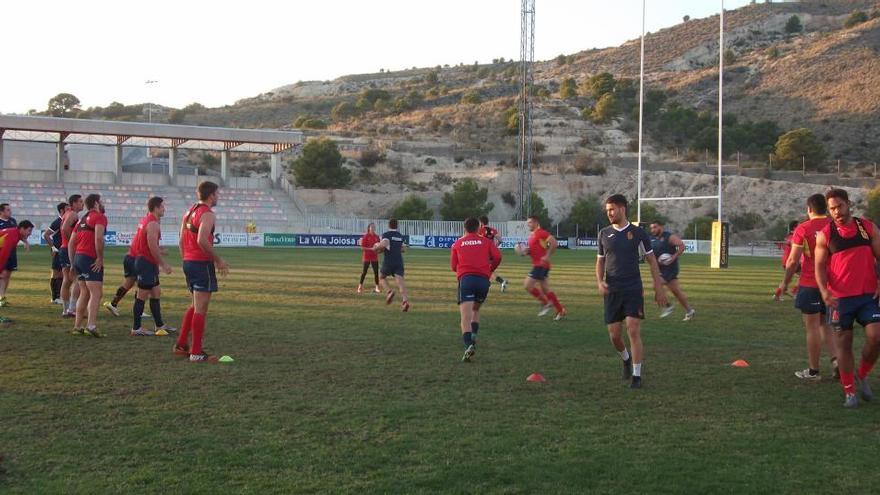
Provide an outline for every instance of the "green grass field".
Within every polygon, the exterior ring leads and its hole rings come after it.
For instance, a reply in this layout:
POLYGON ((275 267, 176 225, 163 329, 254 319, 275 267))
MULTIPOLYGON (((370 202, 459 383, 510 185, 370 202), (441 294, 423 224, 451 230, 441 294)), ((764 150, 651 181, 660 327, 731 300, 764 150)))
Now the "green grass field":
MULTIPOLYGON (((792 372, 806 366, 803 330, 791 302, 773 303, 770 297, 781 273, 776 259, 733 258, 731 270, 711 271, 704 256, 686 256, 680 277, 698 312, 695 321, 683 323, 680 307, 672 318, 659 320, 653 307, 645 324, 644 390, 629 390, 620 378, 620 360, 608 341, 594 279, 595 252, 559 252, 551 280, 570 317, 561 323, 536 316, 538 305, 521 288, 528 262, 509 251, 499 272, 514 281, 504 295, 494 286, 484 311, 478 353, 473 363, 462 364, 454 279, 446 251, 410 251, 406 259, 413 309, 405 315, 375 294, 355 295, 359 257, 353 250, 224 250, 233 270, 212 303, 205 343, 211 353, 233 355, 233 364, 194 365, 172 356, 170 337, 129 338, 131 296, 122 303, 123 318, 101 314, 100 327, 109 337, 101 340, 67 335, 71 321, 58 318, 59 308, 48 304, 48 254, 37 249, 21 255, 4 314, 17 322, 0 330, 0 454, 4 455, 1 493, 726 493, 864 493, 878 485, 876 458, 880 433, 880 404, 867 404, 855 411, 843 410, 841 388, 827 376, 821 383, 799 383, 792 372), (543 373, 547 384, 525 382, 531 372, 543 373), (752 367, 735 369, 728 363, 745 358, 752 367)), ((170 323, 178 327, 188 296, 176 258, 174 275, 163 278, 163 310, 170 323)), ((121 250, 111 249, 105 291, 113 293, 121 277, 121 250)))

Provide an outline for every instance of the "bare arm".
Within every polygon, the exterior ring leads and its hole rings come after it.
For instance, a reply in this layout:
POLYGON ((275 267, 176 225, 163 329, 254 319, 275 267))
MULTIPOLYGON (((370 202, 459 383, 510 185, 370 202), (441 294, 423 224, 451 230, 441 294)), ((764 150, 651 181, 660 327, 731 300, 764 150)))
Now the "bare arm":
POLYGON ((377 246, 371 249, 376 252, 380 252, 383 249, 389 249, 390 245, 390 241, 387 239, 381 239, 377 246))
POLYGON ((96 256, 95 262, 92 265, 93 270, 98 271, 103 268, 103 263, 104 245, 105 241, 104 237, 105 233, 105 226, 101 224, 94 225, 94 237, 96 256))
POLYGON ((663 288, 663 280, 660 273, 659 266, 655 255, 651 252, 646 255, 646 259, 650 267, 653 280, 655 295, 655 300, 659 306, 664 307, 668 305, 668 302, 665 291, 663 288))
POLYGON ((557 241, 554 236, 550 235, 547 239, 548 246, 545 254, 542 258, 542 261, 546 263, 548 262, 553 254, 556 250, 558 245, 557 241))
POLYGON ((836 308, 837 302, 831 294, 828 288, 827 271, 827 262, 829 255, 827 241, 823 232, 819 232, 816 239, 815 256, 815 275, 816 281, 823 298, 828 306, 832 308, 836 308))
POLYGON ((670 236, 669 241, 676 249, 676 253, 673 256, 672 262, 678 259, 685 251, 685 246, 682 240, 678 236, 674 234, 670 236))
POLYGON ((69 213, 63 217, 62 223, 60 229, 62 234, 62 238, 66 239, 70 239, 76 215, 72 213, 69 213))
POLYGON ((215 221, 215 217, 213 212, 206 212, 201 215, 199 229, 197 236, 197 243, 202 251, 212 258, 218 270, 223 274, 228 273, 228 266, 224 260, 216 254, 211 241, 213 228, 215 221))
POLYGON ((600 294, 604 296, 608 294, 608 286, 604 280, 605 274, 605 260, 604 256, 598 256, 596 264, 596 274, 597 284, 600 294))
POLYGON ((779 285, 780 293, 786 293, 789 285, 793 277, 797 270, 799 260, 803 252, 803 245, 794 245, 791 251, 788 259, 786 263, 785 271, 782 283, 779 285))
POLYGON ((171 268, 163 258, 163 254, 159 245, 160 227, 157 222, 150 222, 147 226, 147 233, 146 231, 148 248, 152 256, 157 262, 157 263, 167 275, 171 273, 171 268))
POLYGON ((179 233, 179 241, 178 243, 181 259, 184 259, 184 237, 186 230, 186 222, 185 217, 181 222, 179 233))

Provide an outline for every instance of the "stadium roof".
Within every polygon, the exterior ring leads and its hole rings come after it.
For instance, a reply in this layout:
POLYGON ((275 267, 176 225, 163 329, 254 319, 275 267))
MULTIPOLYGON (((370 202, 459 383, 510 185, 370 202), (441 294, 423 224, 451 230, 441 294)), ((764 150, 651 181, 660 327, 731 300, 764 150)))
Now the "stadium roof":
POLYGON ((0 138, 12 141, 106 145, 115 145, 219 151, 235 151, 261 153, 278 153, 294 148, 303 143, 303 134, 298 131, 287 131, 227 128, 147 123, 25 116, 0 115, 0 138))

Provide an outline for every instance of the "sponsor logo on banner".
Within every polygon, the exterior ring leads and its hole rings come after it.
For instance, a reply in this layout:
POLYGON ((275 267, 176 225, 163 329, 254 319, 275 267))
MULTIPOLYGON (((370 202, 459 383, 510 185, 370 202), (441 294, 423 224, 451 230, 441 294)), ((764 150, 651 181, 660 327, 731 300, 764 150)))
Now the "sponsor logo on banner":
POLYGON ((426 247, 426 236, 422 235, 409 235, 410 241, 410 246, 417 247, 426 247))
POLYGON ((129 232, 116 232, 116 246, 130 246, 133 240, 134 234, 129 232))
POLYGON ((296 234, 284 233, 264 233, 263 235, 262 245, 266 247, 289 247, 296 246, 297 236, 296 234))
POLYGON ((577 247, 598 247, 598 238, 577 238, 577 247))
POLYGON ((432 248, 450 248, 459 237, 455 236, 426 236, 425 241, 425 247, 432 248))
POLYGON ((215 233, 214 238, 214 244, 220 247, 242 247, 248 245, 248 234, 244 233, 215 233))
POLYGON ((43 232, 41 231, 37 231, 35 228, 31 233, 27 240, 29 245, 41 245, 41 244, 45 245, 45 239, 42 238, 43 232))
POLYGON ((116 246, 117 244, 117 235, 115 231, 106 231, 104 237, 106 246, 116 246))
POLYGON ((253 233, 248 235, 248 240, 247 242, 248 246, 263 247, 264 245, 264 234, 259 234, 253 233))
POLYGON ((296 236, 296 245, 303 247, 358 247, 361 235, 310 235, 300 234, 296 236))
POLYGON ((557 239, 557 243, 558 247, 564 249, 568 249, 569 245, 569 243, 568 239, 557 239))
POLYGON ((693 240, 683 240, 683 241, 685 248, 685 252, 690 253, 694 253, 698 252, 698 245, 697 241, 693 240))
POLYGON ((513 249, 517 243, 526 243, 528 238, 522 238, 506 237, 502 239, 501 249, 513 249))

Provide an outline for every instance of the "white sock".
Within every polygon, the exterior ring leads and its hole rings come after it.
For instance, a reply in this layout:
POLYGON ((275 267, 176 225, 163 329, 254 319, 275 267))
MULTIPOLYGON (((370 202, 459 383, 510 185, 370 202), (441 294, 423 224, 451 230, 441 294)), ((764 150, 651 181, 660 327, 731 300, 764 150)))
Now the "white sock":
POLYGON ((76 310, 77 303, 78 299, 74 298, 70 300, 70 303, 68 309, 69 312, 75 312, 76 310))
POLYGON ((633 376, 641 377, 641 368, 642 364, 640 363, 634 363, 633 366, 633 376))
POLYGON ((624 361, 626 361, 630 359, 630 355, 627 349, 626 348, 622 351, 618 351, 619 354, 624 361))
POLYGON ((67 309, 69 304, 69 300, 62 300, 62 313, 68 312, 67 311, 67 309))

